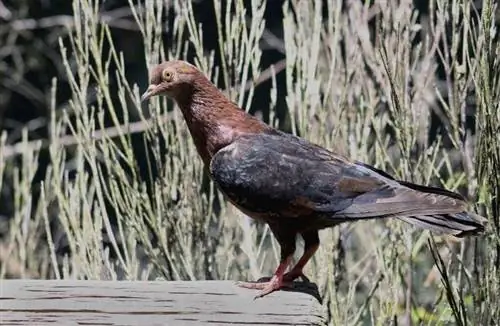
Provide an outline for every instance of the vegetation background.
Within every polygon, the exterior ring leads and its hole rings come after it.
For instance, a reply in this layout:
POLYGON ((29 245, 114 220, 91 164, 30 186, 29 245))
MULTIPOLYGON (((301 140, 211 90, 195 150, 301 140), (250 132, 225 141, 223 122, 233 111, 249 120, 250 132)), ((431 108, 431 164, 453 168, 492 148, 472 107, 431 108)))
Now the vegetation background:
POLYGON ((287 0, 213 0, 127 0, 0 0, 0 278, 147 279, 255 279, 273 272, 279 253, 267 227, 255 223, 226 203, 207 178, 177 108, 163 97, 141 106, 138 97, 148 84, 147 67, 167 58, 185 58, 202 69, 235 102, 272 125, 381 168, 400 178, 459 191, 471 200, 473 209, 489 218, 488 234, 460 241, 431 234, 395 220, 369 221, 341 226, 321 233, 322 246, 305 272, 318 284, 332 325, 499 325, 500 316, 500 108, 500 49, 498 41, 498 5, 496 1, 385 1, 335 0, 313 1, 287 0))

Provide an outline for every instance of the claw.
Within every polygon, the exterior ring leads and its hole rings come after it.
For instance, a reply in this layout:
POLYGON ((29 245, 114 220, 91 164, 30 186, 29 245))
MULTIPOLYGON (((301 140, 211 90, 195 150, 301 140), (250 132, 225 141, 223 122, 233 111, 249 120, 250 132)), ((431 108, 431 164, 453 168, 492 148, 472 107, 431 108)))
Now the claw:
POLYGON ((292 257, 290 256, 281 261, 273 276, 269 279, 270 278, 262 278, 256 282, 237 282, 236 284, 237 286, 249 289, 256 289, 261 290, 254 299, 260 298, 265 296, 271 293, 284 287, 289 287, 293 282, 285 281, 283 279, 284 273, 290 263, 292 257))
POLYGON ((261 282, 237 282, 236 285, 243 288, 261 290, 254 298, 254 300, 265 296, 273 292, 281 289, 286 287, 290 287, 293 285, 292 282, 285 281, 281 278, 274 276, 269 281, 261 282))
POLYGON ((261 282, 258 281, 254 282, 237 282, 236 285, 243 288, 250 289, 256 289, 261 290, 265 288, 269 282, 261 282))

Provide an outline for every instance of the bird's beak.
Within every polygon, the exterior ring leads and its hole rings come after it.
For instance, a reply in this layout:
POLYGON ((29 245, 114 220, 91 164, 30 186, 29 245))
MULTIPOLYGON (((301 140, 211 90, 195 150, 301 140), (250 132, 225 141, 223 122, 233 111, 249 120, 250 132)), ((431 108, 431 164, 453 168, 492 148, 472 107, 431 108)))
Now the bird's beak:
POLYGON ((147 100, 153 95, 154 95, 156 89, 156 85, 149 85, 147 90, 142 94, 141 98, 141 102, 143 102, 147 100))

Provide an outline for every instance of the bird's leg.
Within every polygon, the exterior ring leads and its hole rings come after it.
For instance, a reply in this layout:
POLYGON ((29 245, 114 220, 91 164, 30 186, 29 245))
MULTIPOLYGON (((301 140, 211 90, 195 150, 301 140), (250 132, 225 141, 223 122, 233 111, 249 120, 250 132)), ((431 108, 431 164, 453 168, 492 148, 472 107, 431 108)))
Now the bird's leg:
POLYGON ((271 293, 285 286, 291 285, 283 281, 283 277, 286 271, 289 266, 293 256, 288 256, 285 260, 281 261, 274 274, 270 279, 266 278, 269 281, 245 282, 238 282, 237 285, 244 288, 251 289, 256 289, 261 290, 255 298, 259 298, 271 293))
POLYGON ((303 273, 303 268, 312 257, 315 253, 319 247, 319 237, 317 231, 309 231, 301 234, 304 240, 304 252, 302 256, 293 268, 289 272, 284 275, 284 281, 291 282, 296 279, 300 277, 306 281, 310 281, 303 273))
POLYGON ((256 295, 255 299, 260 298, 284 287, 291 285, 291 282, 285 282, 283 278, 286 271, 291 263, 295 249, 295 240, 296 236, 295 233, 287 232, 280 232, 281 230, 271 227, 271 229, 279 242, 281 249, 281 256, 280 263, 274 274, 269 281, 259 282, 237 282, 238 286, 250 289, 257 289, 262 290, 256 295))

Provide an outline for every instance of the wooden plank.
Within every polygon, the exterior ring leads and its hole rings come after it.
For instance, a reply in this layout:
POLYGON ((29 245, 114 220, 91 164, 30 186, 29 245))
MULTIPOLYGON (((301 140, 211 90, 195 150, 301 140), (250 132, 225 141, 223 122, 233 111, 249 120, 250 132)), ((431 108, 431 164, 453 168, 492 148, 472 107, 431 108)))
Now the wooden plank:
POLYGON ((150 325, 318 325, 325 324, 323 309, 318 301, 311 293, 317 292, 314 284, 298 286, 293 290, 275 292, 263 298, 254 300, 255 291, 240 288, 230 281, 180 281, 176 282, 110 281, 36 280, 0 280, 0 325, 12 325, 150 325))

